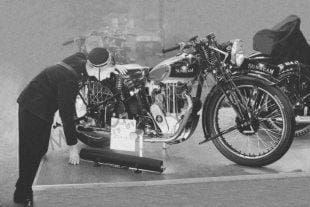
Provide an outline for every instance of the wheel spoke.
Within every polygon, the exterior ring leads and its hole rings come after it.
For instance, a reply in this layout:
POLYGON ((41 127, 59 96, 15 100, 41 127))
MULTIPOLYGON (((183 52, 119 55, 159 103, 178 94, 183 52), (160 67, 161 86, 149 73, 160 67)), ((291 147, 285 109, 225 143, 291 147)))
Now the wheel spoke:
POLYGON ((268 149, 268 143, 265 141, 259 136, 258 135, 257 133, 256 135, 258 139, 264 146, 264 147, 268 149))
POLYGON ((255 110, 254 111, 255 114, 259 114, 263 112, 263 111, 267 111, 269 107, 270 108, 276 107, 276 102, 275 104, 273 100, 269 98, 269 101, 268 99, 268 95, 266 94, 261 95, 265 97, 263 97, 261 98, 258 105, 257 109, 255 110), (273 104, 272 105, 269 103, 273 102, 273 104))
POLYGON ((252 108, 251 106, 252 110, 256 109, 254 108, 257 107, 258 103, 258 94, 259 96, 258 91, 258 87, 256 86, 255 85, 251 91, 251 95, 250 93, 249 99, 247 105, 248 103, 248 107, 250 104, 252 99, 252 108))
POLYGON ((267 135, 272 141, 275 145, 276 144, 278 143, 277 139, 278 141, 278 137, 277 137, 271 133, 275 133, 275 132, 268 130, 263 131, 267 134, 267 135))
POLYGON ((279 130, 274 130, 270 129, 263 124, 261 125, 264 126, 260 129, 259 130, 264 132, 273 137, 277 139, 276 135, 280 135, 281 137, 282 133, 282 132, 277 131, 279 130))
POLYGON ((260 152, 260 146, 259 137, 256 133, 257 141, 257 146, 260 152))

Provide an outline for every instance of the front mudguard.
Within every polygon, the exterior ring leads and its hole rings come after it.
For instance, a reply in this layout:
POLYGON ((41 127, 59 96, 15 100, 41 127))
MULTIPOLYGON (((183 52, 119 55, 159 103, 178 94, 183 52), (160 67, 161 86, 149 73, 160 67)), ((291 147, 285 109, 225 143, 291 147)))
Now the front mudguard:
POLYGON ((246 77, 250 79, 260 80, 265 81, 266 84, 271 85, 275 85, 279 84, 279 82, 278 78, 269 74, 263 72, 257 71, 252 71, 254 70, 248 71, 237 71, 237 70, 232 73, 232 76, 234 80, 239 78, 246 77))
MULTIPOLYGON (((202 114, 202 127, 204 132, 205 138, 205 139, 209 139, 211 134, 207 128, 206 125, 206 116, 208 116, 209 106, 212 99, 213 101, 215 94, 221 92, 221 85, 226 83, 223 82, 225 81, 220 81, 219 83, 214 86, 213 87, 208 94, 205 99, 204 102, 202 114)), ((239 73, 235 73, 234 75, 233 73, 232 79, 235 81, 247 80, 252 81, 258 81, 264 84, 273 86, 277 87, 276 86, 279 82, 274 78, 265 75, 254 73, 243 74, 239 73)))

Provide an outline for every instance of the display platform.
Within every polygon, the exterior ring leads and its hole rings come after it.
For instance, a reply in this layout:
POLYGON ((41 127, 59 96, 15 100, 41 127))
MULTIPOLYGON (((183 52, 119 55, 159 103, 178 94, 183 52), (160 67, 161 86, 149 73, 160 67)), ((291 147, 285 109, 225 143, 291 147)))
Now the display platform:
MULTIPOLYGON (((46 186, 74 184, 107 183, 116 183, 138 181, 170 180, 176 179, 199 178, 212 177, 254 175, 266 174, 299 173, 310 173, 310 135, 296 138, 287 154, 278 161, 273 164, 260 168, 252 168, 240 166, 228 160, 220 154, 211 142, 201 145, 197 144, 203 139, 203 134, 200 123, 196 131, 188 141, 180 144, 168 146, 168 149, 163 149, 162 144, 154 144, 150 143, 144 144, 144 156, 155 159, 163 160, 165 170, 161 173, 147 172, 137 173, 136 171, 125 168, 119 168, 109 165, 94 165, 93 162, 82 160, 80 164, 75 166, 68 164, 68 150, 66 146, 65 141, 58 137, 57 142, 51 143, 49 150, 42 162, 34 184, 34 189, 46 186)), ((135 153, 128 153, 134 156, 135 153)), ((58 134, 54 132, 54 137, 58 134)))

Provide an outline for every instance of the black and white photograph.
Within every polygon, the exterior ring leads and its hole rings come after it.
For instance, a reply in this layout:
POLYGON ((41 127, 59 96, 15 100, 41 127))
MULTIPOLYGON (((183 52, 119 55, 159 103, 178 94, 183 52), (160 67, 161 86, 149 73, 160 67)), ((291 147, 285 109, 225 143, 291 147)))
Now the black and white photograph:
POLYGON ((0 0, 0 176, 0 207, 87 207, 92 206, 115 207, 300 207, 310 207, 310 0, 61 0, 0 0))

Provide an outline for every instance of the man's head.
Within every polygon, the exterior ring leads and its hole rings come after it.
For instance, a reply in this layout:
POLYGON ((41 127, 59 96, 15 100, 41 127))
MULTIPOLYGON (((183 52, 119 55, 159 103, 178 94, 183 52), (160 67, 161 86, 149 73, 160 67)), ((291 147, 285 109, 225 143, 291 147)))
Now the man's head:
POLYGON ((112 59, 111 55, 107 49, 100 47, 99 47, 91 50, 87 56, 86 69, 88 75, 96 77, 99 80, 101 80, 100 76, 105 75, 104 73, 108 72, 108 70, 104 70, 110 68, 112 65, 112 59))

